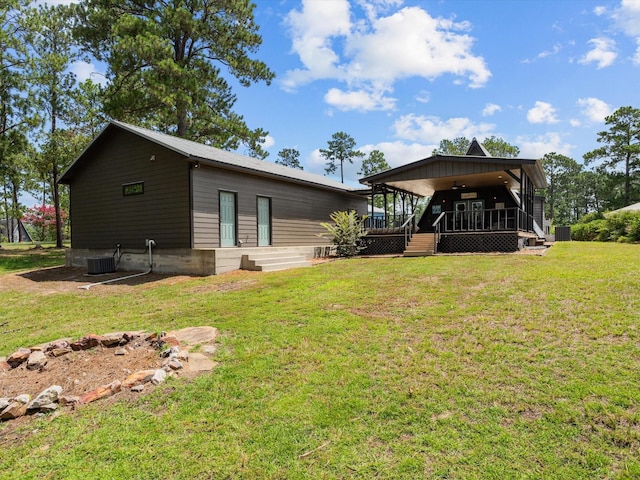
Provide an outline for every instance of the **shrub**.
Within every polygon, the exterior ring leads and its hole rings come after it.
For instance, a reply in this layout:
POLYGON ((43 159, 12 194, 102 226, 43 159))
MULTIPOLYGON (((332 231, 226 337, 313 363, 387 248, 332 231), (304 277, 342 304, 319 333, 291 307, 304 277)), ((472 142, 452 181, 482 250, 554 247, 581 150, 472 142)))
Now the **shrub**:
POLYGON ((320 224, 328 231, 324 233, 319 236, 329 236, 332 244, 336 246, 336 252, 338 256, 352 256, 356 254, 363 248, 361 239, 367 234, 363 226, 366 216, 359 217, 357 213, 353 211, 339 211, 333 212, 330 216, 333 223, 324 222, 320 224))
POLYGON ((621 212, 606 216, 595 214, 589 214, 582 217, 583 221, 571 227, 572 239, 579 241, 593 241, 629 243, 640 242, 640 212, 631 211, 627 212, 621 212))
POLYGON ((601 212, 595 211, 597 212, 591 212, 586 214, 581 217, 580 217, 579 221, 581 224, 584 223, 589 223, 595 220, 599 220, 605 218, 604 214, 601 212))
POLYGON ((605 221, 604 219, 598 219, 600 220, 595 220, 588 223, 582 223, 576 224, 571 226, 571 239, 579 241, 592 241, 597 240, 600 232, 604 225, 605 221))

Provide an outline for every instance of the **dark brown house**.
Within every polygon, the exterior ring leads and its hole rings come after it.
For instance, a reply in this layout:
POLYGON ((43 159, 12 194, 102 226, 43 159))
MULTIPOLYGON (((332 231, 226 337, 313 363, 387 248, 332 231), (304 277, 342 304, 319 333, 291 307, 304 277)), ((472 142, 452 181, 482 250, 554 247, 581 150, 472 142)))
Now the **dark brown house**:
POLYGON ((86 265, 86 258, 112 254, 119 245, 121 257, 120 266, 130 270, 144 267, 147 239, 153 240, 153 271, 213 274, 239 268, 252 260, 247 256, 292 252, 306 258, 313 257, 328 241, 317 236, 324 231, 319 223, 328 221, 330 212, 353 209, 366 214, 366 199, 339 183, 321 176, 248 157, 113 120, 62 175, 61 182, 70 185, 71 250, 67 264, 86 265))
POLYGON ((380 250, 393 243, 387 239, 394 236, 399 239, 392 248, 399 248, 407 255, 424 255, 436 252, 474 252, 513 251, 544 240, 543 197, 536 196, 536 189, 546 188, 546 177, 540 160, 531 159, 494 157, 474 138, 466 155, 436 155, 362 179, 361 183, 369 186, 371 194, 394 198, 393 205, 403 204, 402 213, 388 217, 385 225, 376 225, 379 235, 370 236, 371 253, 375 253, 377 241, 380 250), (413 215, 416 198, 429 197, 426 208, 419 219, 413 215))

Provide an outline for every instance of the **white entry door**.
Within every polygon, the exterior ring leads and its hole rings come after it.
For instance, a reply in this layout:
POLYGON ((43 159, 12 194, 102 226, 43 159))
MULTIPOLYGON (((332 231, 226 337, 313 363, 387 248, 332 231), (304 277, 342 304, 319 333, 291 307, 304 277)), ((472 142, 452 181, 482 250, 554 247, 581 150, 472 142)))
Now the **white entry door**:
POLYGON ((257 217, 258 239, 258 246, 267 246, 271 245, 271 200, 267 197, 259 197, 257 199, 257 217))
POLYGON ((232 247, 236 246, 236 197, 234 193, 228 192, 220 192, 220 247, 232 247))

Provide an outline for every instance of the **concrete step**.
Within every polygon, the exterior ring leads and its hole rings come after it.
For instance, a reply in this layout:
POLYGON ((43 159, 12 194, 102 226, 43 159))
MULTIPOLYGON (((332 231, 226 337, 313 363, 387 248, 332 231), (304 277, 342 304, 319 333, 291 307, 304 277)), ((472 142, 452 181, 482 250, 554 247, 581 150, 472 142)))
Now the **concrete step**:
POLYGON ((303 260, 305 261, 296 261, 276 263, 272 263, 267 265, 263 265, 259 266, 260 270, 258 271, 267 272, 284 270, 296 268, 300 268, 309 267, 312 265, 310 261, 303 260))
POLYGON ((255 260, 267 258, 286 258, 290 257, 297 256, 304 258, 304 255, 289 251, 275 251, 271 252, 254 253, 247 255, 251 260, 255 260))
POLYGON ((274 271, 295 268, 307 267, 311 266, 311 262, 307 260, 304 255, 291 252, 273 252, 271 253, 265 253, 244 255, 242 261, 242 268, 246 270, 257 271, 274 271))

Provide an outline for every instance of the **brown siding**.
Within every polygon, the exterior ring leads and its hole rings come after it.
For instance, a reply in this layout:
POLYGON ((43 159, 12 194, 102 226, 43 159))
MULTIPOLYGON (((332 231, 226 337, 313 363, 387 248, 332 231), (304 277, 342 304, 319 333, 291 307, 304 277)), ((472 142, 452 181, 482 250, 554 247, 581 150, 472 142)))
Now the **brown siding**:
POLYGON ((323 244, 328 242, 316 235, 324 231, 319 222, 330 221, 329 214, 338 210, 356 209, 361 214, 366 214, 366 199, 351 194, 336 192, 262 177, 203 166, 193 170, 193 214, 194 248, 214 248, 219 246, 219 190, 237 192, 238 230, 238 239, 244 242, 244 246, 257 246, 257 196, 271 197, 272 203, 272 246, 298 246, 323 244))
POLYGON ((538 224, 541 229, 544 229, 544 197, 539 196, 535 196, 534 205, 534 211, 533 215, 535 220, 538 224))
POLYGON ((70 179, 71 223, 72 248, 114 248, 118 242, 126 249, 144 249, 146 238, 154 239, 158 248, 190 248, 189 164, 173 152, 125 131, 115 129, 93 145, 85 154, 86 158, 70 179), (144 181, 144 194, 123 197, 122 184, 144 181), (156 160, 149 160, 153 154, 156 160))
POLYGON ((426 163, 418 165, 414 168, 403 170, 395 173, 384 178, 384 182, 390 183, 391 182, 431 178, 447 177, 461 175, 485 173, 489 172, 509 170, 519 170, 522 166, 506 162, 504 164, 475 162, 457 162, 442 160, 426 163))

